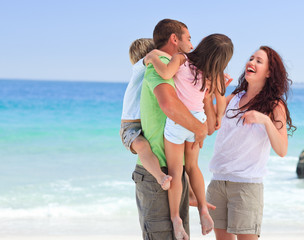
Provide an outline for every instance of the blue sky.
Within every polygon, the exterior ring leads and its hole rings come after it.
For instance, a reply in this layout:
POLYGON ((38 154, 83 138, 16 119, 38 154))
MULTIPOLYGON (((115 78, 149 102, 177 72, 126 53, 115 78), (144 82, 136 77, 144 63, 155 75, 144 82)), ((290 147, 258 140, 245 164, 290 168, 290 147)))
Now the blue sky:
POLYGON ((232 58, 226 71, 236 80, 242 71, 248 58, 261 45, 268 45, 277 50, 284 60, 291 79, 295 82, 304 82, 304 78, 301 73, 304 53, 304 2, 300 0, 283 1, 279 0, 248 1, 244 0, 174 1, 157 0, 153 1, 81 0, 0 0, 0 79, 66 80, 73 81, 95 81, 126 82, 130 79, 131 69, 128 53, 129 46, 133 40, 143 37, 152 37, 153 30, 158 21, 164 18, 170 18, 180 20, 188 26, 194 47, 204 36, 214 33, 223 33, 229 36, 233 41, 235 50, 232 58))

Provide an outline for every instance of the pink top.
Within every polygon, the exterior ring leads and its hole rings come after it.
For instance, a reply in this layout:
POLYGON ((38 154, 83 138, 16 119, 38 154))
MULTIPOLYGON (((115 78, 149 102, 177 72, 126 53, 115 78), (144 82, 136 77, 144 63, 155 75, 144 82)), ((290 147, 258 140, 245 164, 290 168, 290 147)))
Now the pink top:
POLYGON ((195 77, 189 66, 189 61, 187 60, 186 59, 185 63, 180 66, 179 69, 173 78, 175 83, 176 91, 179 98, 185 105, 190 111, 197 111, 201 112, 204 111, 204 106, 203 101, 205 94, 206 89, 203 90, 205 91, 200 91, 202 84, 202 76, 200 73, 198 76, 198 80, 199 80, 195 86, 193 81, 195 77))

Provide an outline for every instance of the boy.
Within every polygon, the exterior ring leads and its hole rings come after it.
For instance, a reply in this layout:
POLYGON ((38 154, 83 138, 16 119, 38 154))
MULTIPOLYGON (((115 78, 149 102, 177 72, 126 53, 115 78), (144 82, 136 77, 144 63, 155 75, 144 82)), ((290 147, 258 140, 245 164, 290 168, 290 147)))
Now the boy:
POLYGON ((133 65, 131 80, 128 85, 124 96, 123 105, 123 110, 121 120, 121 124, 120 135, 124 146, 134 154, 138 154, 139 158, 140 158, 144 168, 153 175, 164 190, 168 190, 170 187, 170 182, 172 177, 162 172, 157 158, 152 151, 149 143, 141 133, 140 110, 140 98, 143 78, 146 69, 144 61, 144 57, 152 50, 155 48, 153 40, 149 38, 142 38, 134 41, 131 45, 129 51, 130 60, 133 65))

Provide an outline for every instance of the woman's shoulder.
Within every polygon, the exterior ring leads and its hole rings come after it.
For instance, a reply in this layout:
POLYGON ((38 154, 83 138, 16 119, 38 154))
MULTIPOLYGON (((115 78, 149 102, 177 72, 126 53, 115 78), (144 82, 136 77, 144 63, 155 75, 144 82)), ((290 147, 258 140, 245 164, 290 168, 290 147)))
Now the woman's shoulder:
POLYGON ((231 100, 235 95, 236 94, 232 94, 228 95, 226 99, 228 102, 228 104, 231 100))
POLYGON ((232 102, 233 100, 234 104, 235 104, 240 101, 240 100, 242 97, 246 92, 247 91, 242 91, 234 94, 233 93, 226 97, 226 106, 228 106, 230 102, 232 102))
POLYGON ((286 106, 283 101, 279 100, 277 100, 276 103, 276 105, 274 109, 273 108, 273 113, 276 117, 277 116, 284 118, 286 117, 286 106))
POLYGON ((227 96, 226 99, 226 106, 228 106, 228 105, 231 101, 236 95, 237 94, 231 94, 227 96))

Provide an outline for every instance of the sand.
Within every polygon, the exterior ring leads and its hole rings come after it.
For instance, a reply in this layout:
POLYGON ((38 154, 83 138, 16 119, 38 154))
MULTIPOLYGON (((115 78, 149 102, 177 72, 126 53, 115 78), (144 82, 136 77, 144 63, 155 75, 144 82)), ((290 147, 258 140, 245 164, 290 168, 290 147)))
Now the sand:
MULTIPOLYGON (((91 235, 83 236, 48 236, 38 236, 34 235, 36 236, 0 236, 1 239, 6 240, 142 240, 141 236, 135 235, 99 235, 89 236, 91 235)), ((295 234, 291 233, 269 233, 265 234, 260 237, 260 240, 295 240, 303 240, 304 238, 304 230, 303 233, 299 233, 295 234)), ((200 240, 204 239, 208 240, 215 239, 214 233, 209 235, 205 236, 198 237, 200 236, 195 236, 191 237, 191 240, 200 240)))
MULTIPOLYGON (((115 234, 109 235, 106 234, 102 235, 91 235, 71 236, 73 235, 65 236, 60 235, 56 236, 49 235, 47 236, 34 235, 32 236, 0 236, 1 239, 10 240, 142 240, 141 236, 139 235, 123 235, 115 234)), ((265 233, 261 235, 260 240, 296 240, 303 240, 304 238, 304 229, 303 232, 293 233, 284 233, 277 231, 278 232, 269 233, 265 233)), ((215 239, 214 233, 212 233, 206 236, 193 236, 192 235, 191 240, 200 240, 204 239, 208 240, 215 239)))

